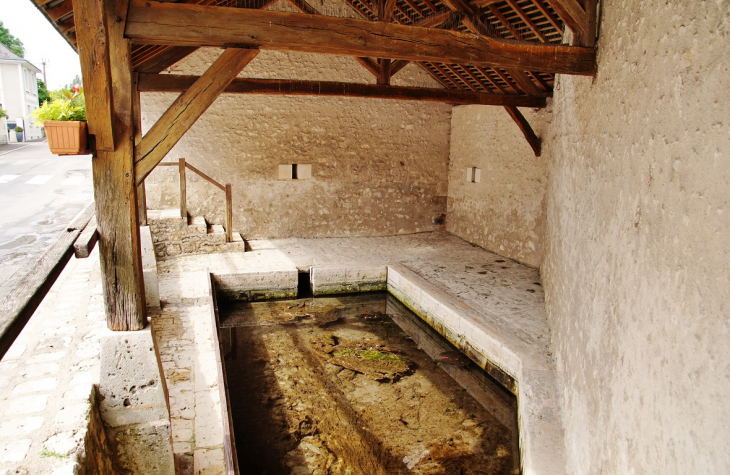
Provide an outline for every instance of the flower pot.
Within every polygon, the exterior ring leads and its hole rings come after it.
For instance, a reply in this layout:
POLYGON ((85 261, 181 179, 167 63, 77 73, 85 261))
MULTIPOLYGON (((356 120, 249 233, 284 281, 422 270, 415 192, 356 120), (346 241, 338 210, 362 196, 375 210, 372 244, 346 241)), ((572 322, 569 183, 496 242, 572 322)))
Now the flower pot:
POLYGON ((44 126, 46 133, 49 148, 52 153, 59 155, 79 155, 85 153, 87 146, 87 126, 86 122, 76 121, 45 121, 44 126))
POLYGON ((19 143, 23 141, 23 132, 16 132, 16 139, 19 143))

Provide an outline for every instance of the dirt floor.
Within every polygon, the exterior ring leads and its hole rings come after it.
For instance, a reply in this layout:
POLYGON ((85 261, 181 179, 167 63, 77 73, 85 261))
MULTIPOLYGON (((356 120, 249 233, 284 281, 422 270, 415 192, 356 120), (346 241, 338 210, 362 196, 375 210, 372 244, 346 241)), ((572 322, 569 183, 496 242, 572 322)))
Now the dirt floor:
POLYGON ((387 293, 352 296, 253 303, 219 302, 221 340, 231 404, 236 446, 241 474, 353 474, 371 475, 388 474, 519 474, 517 439, 516 404, 513 396, 491 381, 489 377, 387 293))

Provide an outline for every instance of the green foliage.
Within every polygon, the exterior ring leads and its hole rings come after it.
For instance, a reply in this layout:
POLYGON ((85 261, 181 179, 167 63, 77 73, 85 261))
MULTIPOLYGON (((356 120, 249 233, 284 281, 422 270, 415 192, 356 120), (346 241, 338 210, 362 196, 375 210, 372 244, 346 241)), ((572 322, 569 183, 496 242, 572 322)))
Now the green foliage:
POLYGON ((23 128, 19 126, 16 126, 14 130, 16 132, 23 132, 23 128))
POLYGON ((32 117, 36 118, 35 126, 42 126, 44 121, 86 121, 86 117, 85 100, 83 92, 83 87, 77 92, 71 91, 67 89, 55 90, 51 93, 51 100, 46 102, 32 113, 32 117))
POLYGON ((66 455, 44 448, 41 451, 41 457, 48 458, 48 457, 52 457, 62 459, 68 458, 68 455, 66 455))
POLYGON ((42 105, 47 101, 51 100, 51 93, 47 89, 46 84, 42 80, 38 79, 37 82, 38 88, 38 92, 39 104, 42 105))
POLYGON ((0 106, 0 118, 7 117, 8 117, 7 112, 3 109, 0 106))
POLYGON ((394 361, 405 362, 408 361, 395 355, 390 354, 381 352, 376 350, 356 350, 345 348, 345 349, 336 351, 334 354, 336 356, 358 356, 364 359, 369 360, 379 360, 394 361))
POLYGON ((8 47, 12 52, 23 58, 25 53, 23 43, 12 35, 7 28, 4 27, 2 21, 0 21, 0 42, 8 47))

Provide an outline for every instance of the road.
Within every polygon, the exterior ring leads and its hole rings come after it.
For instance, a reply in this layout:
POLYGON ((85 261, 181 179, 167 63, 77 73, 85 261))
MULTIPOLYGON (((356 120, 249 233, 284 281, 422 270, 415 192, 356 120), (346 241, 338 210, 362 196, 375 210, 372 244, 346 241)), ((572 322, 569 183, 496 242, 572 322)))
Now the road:
POLYGON ((91 156, 57 156, 50 153, 46 142, 0 145, 0 298, 7 294, 20 279, 32 269, 32 265, 56 239, 61 231, 93 198, 91 171, 91 156))

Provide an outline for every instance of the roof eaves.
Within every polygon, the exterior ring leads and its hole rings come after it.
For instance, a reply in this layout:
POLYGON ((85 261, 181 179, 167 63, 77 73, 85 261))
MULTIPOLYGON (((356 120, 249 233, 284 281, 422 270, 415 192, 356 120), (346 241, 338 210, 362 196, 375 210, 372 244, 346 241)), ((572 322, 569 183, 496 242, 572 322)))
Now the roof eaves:
POLYGON ((57 31, 71 47, 74 51, 78 53, 76 47, 70 40, 67 36, 62 33, 57 23, 51 20, 46 11, 42 6, 37 4, 34 0, 30 2, 41 12, 57 31))

